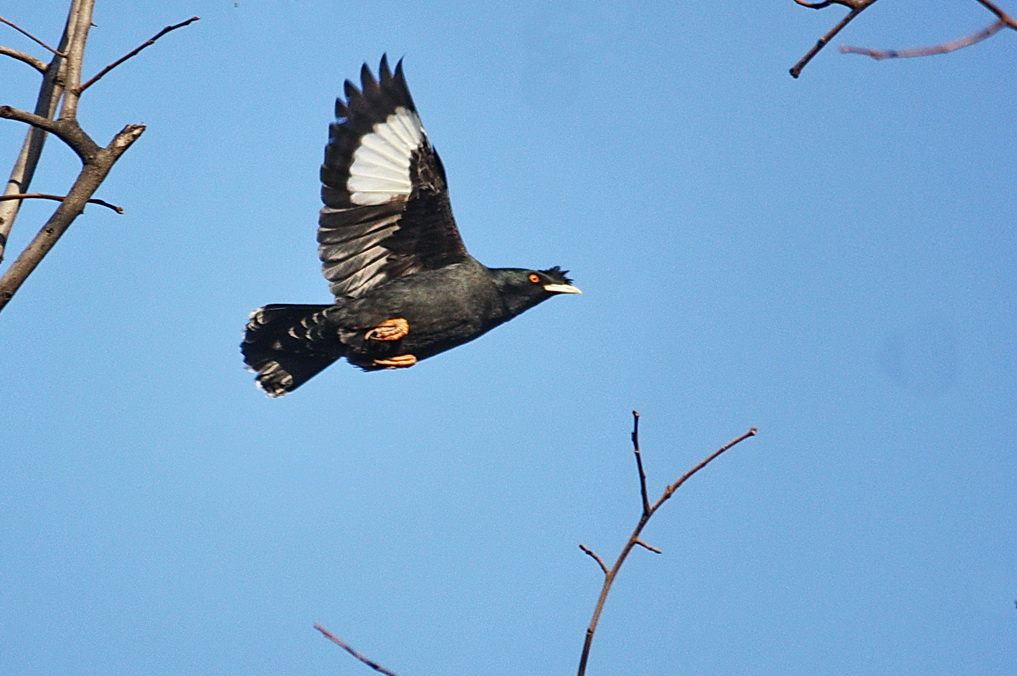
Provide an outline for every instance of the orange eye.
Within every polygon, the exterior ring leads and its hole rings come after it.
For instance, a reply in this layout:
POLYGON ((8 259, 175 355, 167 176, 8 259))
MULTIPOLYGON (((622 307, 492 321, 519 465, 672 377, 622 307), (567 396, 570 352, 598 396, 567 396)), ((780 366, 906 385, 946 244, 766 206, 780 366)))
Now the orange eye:
POLYGON ((528 276, 529 281, 530 281, 535 284, 537 284, 541 282, 540 276, 535 273, 530 273, 528 276))

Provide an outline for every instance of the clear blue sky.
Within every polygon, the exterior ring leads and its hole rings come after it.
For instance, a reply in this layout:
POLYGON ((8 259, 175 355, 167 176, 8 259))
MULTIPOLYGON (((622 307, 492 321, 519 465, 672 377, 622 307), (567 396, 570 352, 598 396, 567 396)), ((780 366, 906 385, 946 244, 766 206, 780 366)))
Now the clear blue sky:
MULTIPOLYGON (((125 216, 90 207, 0 316, 0 667, 4 674, 370 674, 311 628, 320 622, 398 674, 573 674, 602 576, 579 542, 612 559, 638 517, 638 486, 628 441, 632 408, 643 413, 642 443, 653 495, 716 447, 756 425, 761 433, 698 474, 654 519, 644 537, 664 553, 634 552, 609 599, 593 649, 589 674, 1003 674, 1017 664, 1017 426, 1016 34, 1009 32, 952 55, 881 63, 827 49, 794 81, 786 72, 844 10, 809 11, 792 3, 340 2, 309 0, 99 2, 85 68, 92 73, 164 27, 198 14, 202 21, 168 36, 88 91, 80 109, 84 127, 104 143, 126 123, 149 125, 96 196, 125 207, 125 216), (264 398, 242 367, 238 345, 248 312, 266 302, 328 302, 316 255, 317 174, 334 98, 365 60, 374 66, 383 52, 401 58, 422 119, 447 168, 456 217, 472 254, 490 266, 568 267, 585 295, 556 298, 475 342, 404 371, 367 374, 339 364, 280 401, 264 398)), ((971 0, 921 5, 884 0, 835 41, 874 47, 905 47, 945 41, 990 24, 992 17, 971 0)), ((67 1, 8 2, 2 14, 52 43, 58 42, 67 1)), ((38 77, 24 64, 0 59, 0 103, 31 108, 38 77)), ((63 192, 77 167, 70 152, 52 139, 33 189, 63 192)), ((11 242, 19 251, 53 207, 40 201, 24 207, 11 242)), ((0 124, 0 166, 5 176, 25 129, 7 121, 0 124)), ((0 43, 46 56, 19 34, 0 26, 0 43)))

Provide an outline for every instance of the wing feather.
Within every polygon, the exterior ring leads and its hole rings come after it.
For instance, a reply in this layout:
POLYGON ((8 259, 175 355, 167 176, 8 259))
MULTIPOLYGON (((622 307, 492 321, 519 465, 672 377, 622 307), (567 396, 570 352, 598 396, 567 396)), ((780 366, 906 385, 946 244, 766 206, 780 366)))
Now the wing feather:
POLYGON ((360 72, 360 88, 347 80, 344 85, 345 100, 336 100, 336 122, 331 125, 321 172, 323 206, 319 218, 318 241, 323 273, 337 299, 359 296, 391 279, 463 260, 468 256, 453 218, 443 166, 428 139, 408 89, 400 60, 393 73, 383 56, 376 79, 365 63, 360 72))

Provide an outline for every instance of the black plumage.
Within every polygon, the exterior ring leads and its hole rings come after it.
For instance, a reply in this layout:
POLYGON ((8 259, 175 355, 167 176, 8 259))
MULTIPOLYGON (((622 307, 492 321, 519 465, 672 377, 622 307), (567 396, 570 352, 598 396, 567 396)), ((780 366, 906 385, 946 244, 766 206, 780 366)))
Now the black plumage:
POLYGON ((338 99, 321 170, 322 200, 318 231, 319 257, 336 302, 326 305, 267 305, 252 313, 241 348, 247 365, 256 372, 258 385, 273 397, 292 391, 340 357, 365 370, 407 367, 418 361, 470 341, 557 293, 580 293, 558 266, 544 270, 486 267, 467 253, 453 218, 443 165, 426 136, 404 78, 401 60, 392 72, 383 56, 377 80, 365 63, 361 71, 361 88, 346 80, 345 101, 338 99))

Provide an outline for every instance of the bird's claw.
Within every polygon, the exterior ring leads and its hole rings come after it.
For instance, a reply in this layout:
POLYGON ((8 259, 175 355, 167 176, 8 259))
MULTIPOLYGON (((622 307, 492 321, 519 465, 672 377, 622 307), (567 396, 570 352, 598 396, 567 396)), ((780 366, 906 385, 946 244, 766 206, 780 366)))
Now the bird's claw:
POLYGON ((390 368, 405 368, 413 366, 417 363, 417 358, 411 354, 405 354, 386 359, 373 360, 373 364, 376 366, 380 366, 390 368))
POLYGON ((403 318, 387 319, 365 333, 365 338, 370 340, 387 341, 393 341, 401 339, 409 334, 409 324, 407 320, 403 318))
POLYGON ((386 319, 376 326, 365 333, 364 336, 368 341, 397 341, 401 339, 410 332, 410 322, 400 316, 395 319, 386 319))

